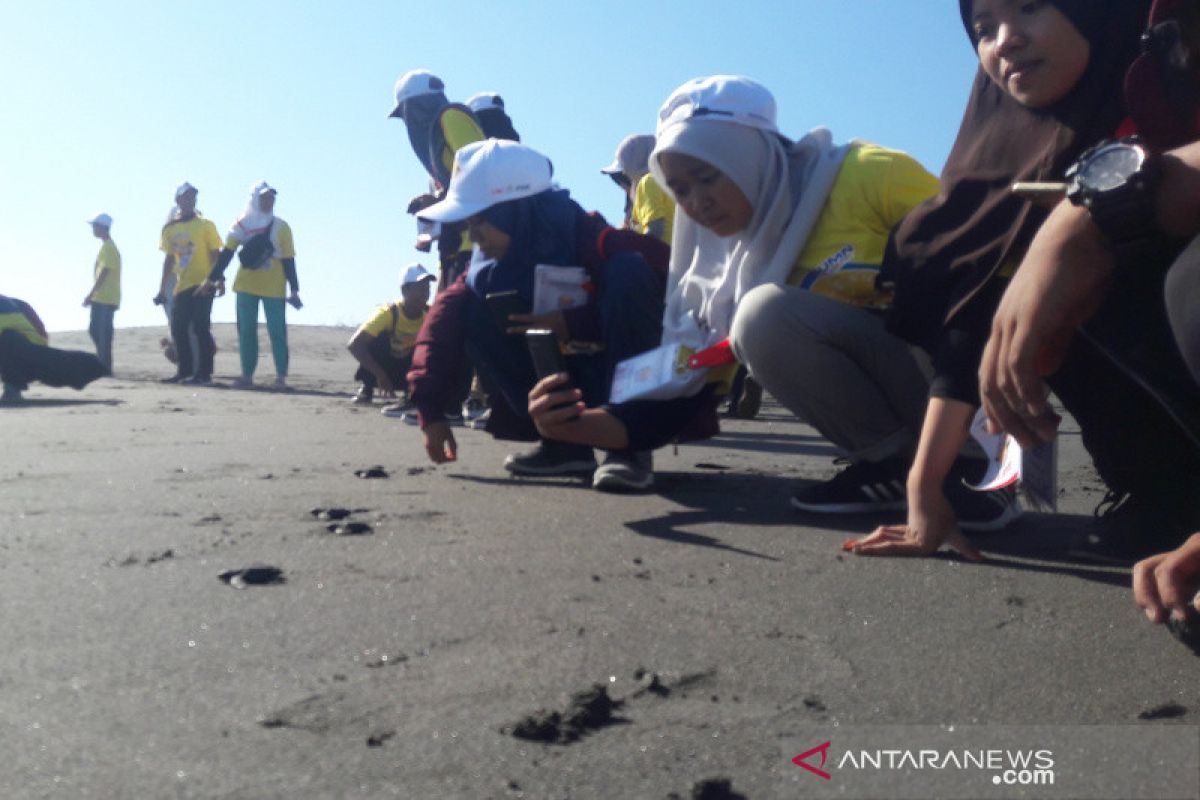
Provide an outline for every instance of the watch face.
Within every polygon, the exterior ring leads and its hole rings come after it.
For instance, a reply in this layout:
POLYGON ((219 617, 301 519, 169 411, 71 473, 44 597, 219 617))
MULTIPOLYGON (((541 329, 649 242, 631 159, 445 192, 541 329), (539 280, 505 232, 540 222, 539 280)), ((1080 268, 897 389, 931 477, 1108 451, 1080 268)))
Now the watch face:
POLYGON ((1140 149, 1127 145, 1114 145, 1095 154, 1083 167, 1079 175, 1081 182, 1091 189, 1102 192, 1119 187, 1141 167, 1144 157, 1140 149))

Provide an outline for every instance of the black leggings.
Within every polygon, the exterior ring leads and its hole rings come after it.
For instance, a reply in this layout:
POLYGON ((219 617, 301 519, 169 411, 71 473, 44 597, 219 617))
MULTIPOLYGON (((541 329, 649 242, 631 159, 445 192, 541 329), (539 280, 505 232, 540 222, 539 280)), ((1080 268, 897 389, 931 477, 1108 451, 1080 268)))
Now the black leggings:
POLYGON ((194 376, 205 378, 212 378, 215 348, 211 333, 211 311, 213 300, 212 295, 198 295, 194 289, 188 289, 175 295, 171 318, 171 331, 178 357, 178 374, 184 377, 194 376), (199 354, 193 354, 189 332, 194 332, 199 354))
POLYGON ((1176 343, 1195 381, 1200 385, 1200 237, 1196 237, 1173 264, 1167 275, 1165 283, 1165 296, 1168 315, 1176 343))

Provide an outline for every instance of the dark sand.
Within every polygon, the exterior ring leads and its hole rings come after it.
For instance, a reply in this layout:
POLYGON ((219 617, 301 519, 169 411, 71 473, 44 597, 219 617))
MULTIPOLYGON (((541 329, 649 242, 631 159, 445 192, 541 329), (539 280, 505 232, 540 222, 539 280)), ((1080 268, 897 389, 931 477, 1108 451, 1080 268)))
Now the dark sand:
MULTIPOLYGON (((0 667, 0 796, 23 797, 158 797, 665 798, 729 781, 746 798, 778 798, 794 769, 787 741, 799 728, 891 723, 1139 723, 1139 714, 1167 707, 1165 724, 1195 724, 1200 710, 1196 656, 1145 620, 1130 599, 1128 572, 1067 563, 1061 550, 1102 495, 1072 427, 1062 436, 1062 517, 1029 515, 1008 532, 976 537, 989 562, 873 560, 840 555, 842 539, 878 524, 879 518, 825 519, 794 513, 787 498, 798 481, 832 475, 831 446, 770 403, 757 421, 732 421, 716 441, 659 453, 654 494, 603 496, 571 480, 513 480, 500 467, 509 445, 459 428, 460 462, 438 468, 426 463, 418 430, 348 403, 353 367, 344 349, 349 329, 292 327, 292 394, 159 385, 170 369, 157 348, 162 329, 117 330, 116 375, 79 392, 34 387, 27 408, 0 409, 0 600, 4 621, 0 667), (378 465, 389 477, 363 481, 354 471, 378 465)), ((218 325, 217 379, 226 386, 237 370, 234 332, 218 325)), ((86 334, 62 334, 59 346, 87 346, 86 334)), ((259 381, 274 377, 265 340, 259 381)))

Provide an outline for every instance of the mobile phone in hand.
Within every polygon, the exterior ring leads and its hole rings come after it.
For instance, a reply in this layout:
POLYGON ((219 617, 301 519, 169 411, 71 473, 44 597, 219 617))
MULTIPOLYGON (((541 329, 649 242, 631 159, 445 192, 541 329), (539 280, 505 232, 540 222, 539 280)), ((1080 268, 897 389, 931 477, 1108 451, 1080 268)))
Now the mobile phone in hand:
POLYGON ((516 289, 502 292, 490 293, 486 296, 485 300, 499 329, 504 332, 513 324, 508 318, 514 314, 524 314, 529 311, 516 289))
POLYGON ((529 329, 525 334, 527 345, 532 358, 536 375, 539 380, 553 374, 565 372, 565 364, 556 334, 550 330, 542 329, 529 329))

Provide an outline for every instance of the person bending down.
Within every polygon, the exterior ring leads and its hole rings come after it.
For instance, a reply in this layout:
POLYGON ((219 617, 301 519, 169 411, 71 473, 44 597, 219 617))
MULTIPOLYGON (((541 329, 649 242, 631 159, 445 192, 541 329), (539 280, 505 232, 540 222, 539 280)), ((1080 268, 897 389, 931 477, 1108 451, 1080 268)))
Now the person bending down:
MULTIPOLYGON (((549 328, 577 353, 567 356, 568 371, 592 401, 606 395, 615 363, 655 346, 659 338, 667 248, 661 242, 634 232, 611 229, 600 216, 586 213, 565 191, 553 188, 551 161, 531 148, 509 141, 489 140, 460 148, 446 198, 420 212, 420 217, 437 222, 466 221, 476 252, 471 268, 447 289, 438 293, 419 335, 409 376, 410 397, 417 409, 428 455, 436 464, 457 458, 457 445, 443 412, 451 393, 455 372, 468 350, 481 375, 496 391, 490 393, 491 411, 487 430, 498 438, 531 441, 538 437, 526 411, 528 393, 535 381, 534 367, 523 334, 528 328, 549 328), (504 312, 500 320, 487 305, 488 295, 509 293, 522 311, 533 310, 538 267, 555 268, 582 267, 587 280, 579 286, 587 301, 561 310, 536 314, 504 312)), ((504 468, 517 475, 590 474, 595 488, 605 490, 645 488, 650 478, 648 455, 615 447, 597 468, 591 448, 544 440, 531 452, 509 455, 504 468)))
MULTIPOLYGON (((853 465, 828 482, 798 489, 792 503, 806 512, 844 513, 903 508, 903 480, 923 414, 928 384, 920 362, 906 343, 884 331, 882 313, 890 299, 874 286, 888 231, 909 209, 937 191, 937 180, 905 154, 860 142, 835 147, 827 130, 817 129, 795 143, 783 138, 776 129, 774 99, 764 87, 743 77, 717 76, 688 82, 673 93, 662 108, 651 170, 678 202, 663 339, 699 349, 728 338, 738 360, 778 400, 850 455, 853 465)), ((729 368, 675 400, 644 400, 601 407, 584 407, 578 392, 557 391, 562 379, 545 379, 530 396, 530 412, 545 437, 606 447, 651 448, 715 431, 714 403, 729 368)), ((963 492, 964 513, 971 514, 973 498, 963 492)), ((978 522, 992 524, 991 510, 984 508, 978 522)))
POLYGON ((23 401, 23 393, 33 381, 38 381, 53 387, 70 386, 78 390, 107 373, 107 369, 97 356, 88 353, 58 349, 48 346, 48 335, 42 322, 34 310, 25 301, 0 295, 0 382, 3 386, 0 405, 20 405, 23 401))

